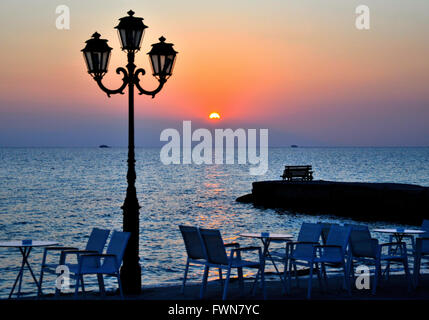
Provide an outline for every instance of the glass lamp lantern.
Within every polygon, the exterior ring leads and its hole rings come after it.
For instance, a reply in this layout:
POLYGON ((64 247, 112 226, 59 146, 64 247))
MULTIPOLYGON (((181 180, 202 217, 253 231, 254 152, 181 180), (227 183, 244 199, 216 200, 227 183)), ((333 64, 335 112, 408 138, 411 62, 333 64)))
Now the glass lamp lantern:
POLYGON ((144 34, 144 32, 147 27, 143 22, 143 18, 139 17, 134 17, 134 11, 131 10, 127 12, 128 16, 118 19, 120 20, 119 24, 115 27, 118 31, 119 36, 121 44, 122 50, 132 51, 136 51, 140 49, 141 44, 144 34))
POLYGON ((166 43, 164 37, 159 37, 160 42, 152 45, 152 49, 148 54, 150 58, 153 74, 157 79, 168 79, 172 74, 176 58, 177 52, 173 48, 173 43, 166 43))
POLYGON ((108 65, 112 48, 108 46, 106 39, 100 39, 100 35, 96 31, 92 36, 92 38, 86 41, 86 46, 82 50, 87 67, 88 73, 95 77, 103 77, 108 70, 108 65))

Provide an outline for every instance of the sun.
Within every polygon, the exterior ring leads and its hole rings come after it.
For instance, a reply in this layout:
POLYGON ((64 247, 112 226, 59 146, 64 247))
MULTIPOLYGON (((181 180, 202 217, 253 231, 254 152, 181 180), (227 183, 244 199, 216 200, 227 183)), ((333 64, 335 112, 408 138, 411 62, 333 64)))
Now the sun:
POLYGON ((220 114, 216 112, 212 112, 209 116, 209 119, 220 119, 220 114))

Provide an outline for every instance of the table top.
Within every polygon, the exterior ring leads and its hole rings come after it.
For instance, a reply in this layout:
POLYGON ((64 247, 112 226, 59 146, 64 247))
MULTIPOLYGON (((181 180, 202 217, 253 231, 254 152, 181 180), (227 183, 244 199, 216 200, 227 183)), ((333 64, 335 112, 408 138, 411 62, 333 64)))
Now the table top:
POLYGON ((387 228, 385 229, 373 229, 372 231, 376 232, 387 233, 408 234, 422 234, 427 232, 425 230, 411 229, 403 229, 387 228))
POLYGON ((260 233, 244 233, 240 234, 241 237, 260 238, 276 239, 280 240, 289 239, 293 237, 293 235, 289 234, 273 233, 269 233, 268 236, 263 235, 260 233))
POLYGON ((58 244, 58 242, 50 241, 32 241, 32 243, 30 244, 23 244, 22 241, 18 241, 14 240, 16 241, 1 241, 0 243, 0 247, 38 247, 53 246, 58 244))

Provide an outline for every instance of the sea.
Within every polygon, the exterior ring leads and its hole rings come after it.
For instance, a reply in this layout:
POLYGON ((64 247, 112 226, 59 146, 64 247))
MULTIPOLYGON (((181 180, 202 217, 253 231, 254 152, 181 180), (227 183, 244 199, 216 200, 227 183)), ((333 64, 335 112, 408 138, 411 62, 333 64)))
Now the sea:
MULTIPOLYGON (((254 176, 249 174, 249 164, 176 164, 166 165, 160 162, 160 148, 136 148, 136 185, 140 207, 140 258, 143 287, 163 286, 181 284, 186 258, 185 248, 178 227, 181 224, 220 229, 225 242, 236 241, 243 245, 261 245, 260 240, 243 238, 238 235, 245 232, 284 232, 297 235, 302 222, 318 222, 357 223, 349 219, 325 215, 307 215, 280 209, 266 209, 236 202, 236 198, 251 192, 253 181, 279 179, 285 165, 312 165, 315 179, 338 181, 384 182, 406 183, 429 186, 429 147, 286 147, 282 148, 269 148, 268 169, 264 175, 254 176)), ((126 191, 127 148, 94 148, 0 148, 0 241, 21 240, 25 239, 55 241, 62 245, 84 248, 92 227, 122 230, 122 206, 126 191)), ((0 248, 0 298, 7 298, 19 270, 21 262, 21 255, 17 248, 0 248)), ((39 277, 43 248, 33 248, 29 260, 36 277, 39 277)), ((29 272, 25 271, 22 286, 24 294, 34 295, 37 291, 29 272)), ((54 293, 56 275, 47 275, 43 283, 44 293, 54 293)), ((194 267, 190 270, 189 281, 197 283, 202 280, 202 268, 194 267)), ((98 290, 96 278, 89 275, 85 281, 88 290, 98 290)), ((381 221, 366 223, 370 228, 399 226, 381 221)), ((112 290, 117 288, 115 279, 106 277, 106 288, 112 290)), ((373 233, 381 241, 388 241, 388 235, 373 233)), ((213 271, 209 278, 215 279, 218 273, 213 271)), ((51 261, 58 262, 58 256, 53 256, 51 261)), ((277 244, 280 250, 284 244, 277 244)))

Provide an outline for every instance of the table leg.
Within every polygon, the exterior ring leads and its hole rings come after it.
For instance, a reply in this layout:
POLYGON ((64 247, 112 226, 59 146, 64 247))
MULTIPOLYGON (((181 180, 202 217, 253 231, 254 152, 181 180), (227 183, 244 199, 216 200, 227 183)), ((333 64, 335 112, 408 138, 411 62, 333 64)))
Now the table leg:
MULTIPOLYGON (((18 282, 18 280, 21 284, 25 263, 24 258, 24 254, 21 248, 20 249, 21 253, 23 256, 23 257, 20 269, 10 293, 8 298, 10 299, 11 298, 13 294, 15 289, 18 282)), ((19 285, 18 296, 19 297, 20 290, 20 286, 19 285)))
POLYGON ((11 298, 13 294, 16 287, 17 282, 18 284, 18 288, 17 297, 18 299, 21 295, 21 291, 23 275, 24 273, 25 267, 27 267, 32 277, 34 282, 39 290, 41 290, 40 284, 38 282, 28 261, 28 258, 32 249, 32 247, 20 247, 19 249, 23 258, 22 259, 21 267, 18 275, 15 281, 11 291, 9 295, 9 299, 11 298))
MULTIPOLYGON (((268 249, 268 247, 270 243, 269 239, 260 238, 263 244, 263 251, 262 255, 263 259, 262 263, 261 274, 265 272, 266 256, 268 249)), ((260 283, 260 288, 262 288, 262 283, 260 283)))
MULTIPOLYGON (((402 242, 404 236, 403 234, 395 233, 393 235, 398 244, 393 250, 390 246, 389 249, 389 255, 392 254, 396 254, 400 243, 402 242)), ((390 261, 388 261, 387 264, 384 274, 387 280, 389 278, 390 272, 390 261)))
POLYGON ((269 260, 270 259, 275 269, 277 274, 278 274, 283 285, 285 290, 287 289, 287 286, 285 281, 278 269, 269 251, 270 239, 266 239, 265 242, 263 238, 261 238, 262 242, 263 242, 264 248, 263 254, 264 260, 263 272, 265 272, 265 264, 266 258, 267 256, 269 260))

